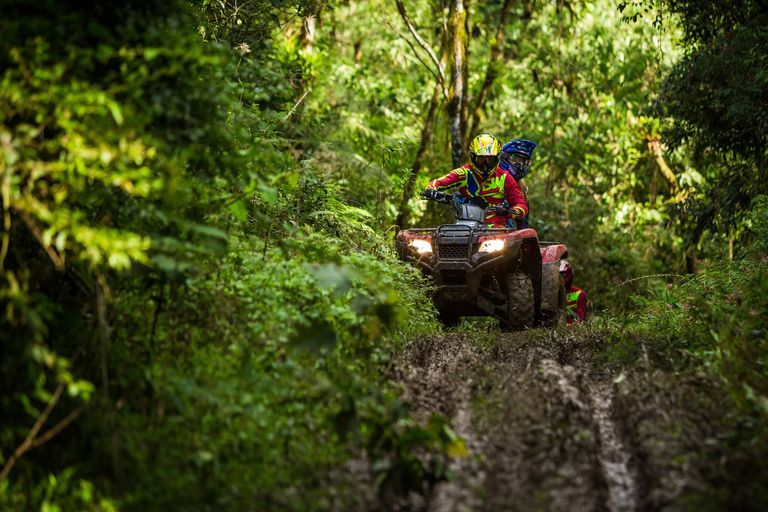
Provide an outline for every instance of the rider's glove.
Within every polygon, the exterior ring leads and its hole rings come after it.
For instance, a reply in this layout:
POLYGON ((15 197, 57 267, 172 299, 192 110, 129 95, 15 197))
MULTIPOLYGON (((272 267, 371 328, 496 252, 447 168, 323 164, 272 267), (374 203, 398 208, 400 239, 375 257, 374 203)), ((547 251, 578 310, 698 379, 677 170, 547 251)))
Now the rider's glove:
POLYGON ((525 210, 518 206, 516 206, 511 209, 510 214, 509 216, 514 219, 517 219, 525 216, 526 214, 525 210))
POLYGON ((436 199, 438 195, 438 191, 437 190, 429 188, 425 190, 424 194, 423 194, 425 198, 430 199, 436 199))
POLYGON ((506 207, 502 205, 497 205, 495 206, 491 206, 487 209, 496 215, 502 216, 505 217, 509 215, 510 214, 510 210, 506 207))
POLYGON ((525 211, 521 207, 517 206, 510 209, 505 206, 501 205, 497 205, 489 207, 489 211, 497 215, 506 217, 510 217, 516 219, 525 216, 525 211))

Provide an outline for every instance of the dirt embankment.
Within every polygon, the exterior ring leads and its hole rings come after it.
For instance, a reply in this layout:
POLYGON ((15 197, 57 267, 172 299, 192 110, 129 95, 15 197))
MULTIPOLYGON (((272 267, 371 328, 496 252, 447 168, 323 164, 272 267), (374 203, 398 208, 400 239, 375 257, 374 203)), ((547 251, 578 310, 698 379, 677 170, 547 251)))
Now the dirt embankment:
POLYGON ((465 439, 469 456, 452 460, 449 467, 456 478, 437 484, 426 501, 414 497, 401 504, 400 510, 458 511, 467 510, 519 511, 540 510, 596 511, 683 510, 704 488, 706 466, 714 455, 706 446, 718 434, 706 417, 712 412, 705 389, 693 379, 687 381, 643 365, 642 354, 637 369, 627 372, 604 363, 602 333, 560 333, 544 330, 517 334, 451 334, 435 336, 410 348, 404 356, 398 373, 406 388, 406 398, 414 403, 416 413, 426 419, 430 413, 439 412, 452 419, 454 430, 465 439))

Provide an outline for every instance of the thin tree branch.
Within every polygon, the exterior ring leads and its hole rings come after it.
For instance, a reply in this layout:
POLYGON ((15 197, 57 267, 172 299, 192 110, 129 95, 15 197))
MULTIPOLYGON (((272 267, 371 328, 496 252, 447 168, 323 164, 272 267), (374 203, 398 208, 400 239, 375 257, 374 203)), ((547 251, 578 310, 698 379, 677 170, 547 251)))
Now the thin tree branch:
POLYGON ((445 82, 445 77, 443 67, 428 43, 420 37, 408 16, 403 5, 402 0, 395 0, 400 14, 406 25, 411 33, 417 41, 427 52, 435 65, 436 65, 440 79, 440 84, 444 86, 445 82))
POLYGON ((37 434, 49 416, 59 399, 63 391, 65 385, 61 382, 43 411, 40 415, 25 439, 14 451, 0 473, 0 484, 5 480, 17 460, 26 452, 32 448, 32 444, 37 434))
POLYGON ((288 113, 283 117, 283 121, 287 120, 289 117, 293 115, 296 110, 300 105, 307 95, 308 95, 309 91, 305 91, 303 95, 301 97, 288 113))
POLYGON ((30 444, 30 450, 38 447, 51 439, 64 429, 76 419, 84 412, 88 405, 87 403, 82 403, 78 408, 74 410, 53 427, 37 438, 30 444))
POLYGON ((423 159, 429 145, 436 111, 437 111, 440 85, 436 84, 429 106, 425 122, 422 131, 420 146, 407 181, 404 187, 400 212, 396 220, 396 224, 400 230, 405 228, 408 218, 408 204, 413 193, 418 174, 422 166, 423 159))
POLYGON ((109 385, 110 387, 109 377, 108 350, 110 342, 111 332, 107 316, 107 298, 106 294, 109 289, 105 277, 99 271, 94 285, 95 301, 94 305, 100 342, 100 352, 103 396, 106 407, 107 425, 111 430, 111 446, 113 470, 119 483, 120 482, 122 473, 116 433, 114 426, 114 419, 113 408, 110 398, 109 385))
POLYGON ((550 71, 538 68, 533 68, 526 66, 522 65, 518 65, 507 63, 503 66, 508 69, 518 70, 525 71, 529 71, 542 74, 551 75, 557 75, 556 71, 550 71))
POLYGON ((490 56, 486 71, 485 79, 477 96, 473 110, 470 134, 475 135, 479 123, 481 112, 484 108, 488 96, 498 74, 497 70, 498 62, 505 40, 504 33, 506 28, 506 22, 510 8, 513 0, 504 0, 499 15, 499 21, 494 41, 491 47, 490 56))
POLYGON ((61 272, 66 271, 64 252, 60 255, 49 245, 45 243, 40 229, 28 213, 22 210, 15 210, 26 225, 29 230, 38 241, 53 263, 56 269, 61 272))
MULTIPOLYGON (((553 174, 554 166, 554 156, 557 146, 557 133, 559 114, 559 107, 560 105, 558 92, 553 90, 554 103, 552 133, 551 131, 552 147, 550 150, 547 172, 545 196, 549 198, 554 182, 554 178, 553 174)), ((558 27, 558 31, 556 61, 557 73, 553 75, 553 82, 559 78, 562 70, 561 66, 562 42, 562 23, 560 13, 560 4, 561 0, 558 0, 556 12, 558 27)))
POLYGON ((442 19, 443 23, 444 33, 448 33, 448 28, 447 19, 445 14, 446 8, 444 0, 441 0, 441 11, 442 19))
POLYGON ((435 71, 422 59, 413 45, 406 37, 402 34, 388 21, 386 21, 387 25, 400 37, 405 40, 412 50, 414 54, 419 61, 434 77, 438 84, 441 84, 441 79, 435 71))
POLYGON ((101 277, 96 280, 95 287, 95 307, 100 343, 100 350, 102 385, 105 403, 109 403, 109 387, 108 358, 107 349, 109 344, 110 332, 110 328, 107 320, 105 291, 102 283, 106 281, 101 277))
POLYGON ((676 195, 681 191, 676 177, 674 173, 670 168, 664 159, 659 138, 655 137, 656 138, 649 138, 647 143, 649 152, 654 159, 659 169, 666 179, 670 182, 670 186, 672 193, 676 195))

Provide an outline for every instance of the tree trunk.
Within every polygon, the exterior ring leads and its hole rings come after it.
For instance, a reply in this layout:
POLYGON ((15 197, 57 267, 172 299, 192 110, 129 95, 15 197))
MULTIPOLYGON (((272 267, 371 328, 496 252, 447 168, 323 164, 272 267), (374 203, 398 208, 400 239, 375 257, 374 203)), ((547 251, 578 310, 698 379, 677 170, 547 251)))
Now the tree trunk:
POLYGON ((559 90, 562 86, 561 74, 562 36, 561 0, 557 0, 556 14, 558 28, 556 61, 556 72, 551 84, 555 86, 552 91, 554 96, 554 104, 551 135, 551 147, 547 167, 547 174, 545 190, 545 197, 549 198, 556 181, 554 174, 554 158, 557 147, 557 132, 559 116, 559 108, 560 104, 559 97, 559 90))
POLYGON ((430 141, 432 128, 439 100, 441 89, 440 85, 436 84, 434 92, 430 101, 424 126, 422 130, 421 143, 411 170, 410 176, 403 190, 403 196, 400 211, 396 220, 396 225, 401 229, 405 229, 408 218, 408 204, 412 196, 417 177, 421 167, 425 153, 430 141))
POLYGON ((320 2, 314 2, 306 5, 305 15, 302 26, 301 39, 301 44, 302 50, 307 54, 313 53, 315 35, 318 25, 318 16, 321 6, 320 2))
POLYGON ((512 4, 512 0, 504 0, 500 11, 499 22, 496 33, 495 39, 491 48, 489 59, 484 81, 476 99, 472 114, 471 128, 469 133, 470 137, 476 136, 482 110, 483 110, 490 90, 494 83, 498 75, 499 60, 504 44, 504 38, 506 23, 510 8, 512 4))
POLYGON ((689 275, 696 275, 697 260, 696 253, 696 249, 697 248, 693 247, 688 249, 685 253, 685 264, 686 268, 685 273, 689 275))
POLYGON ((697 271, 697 249, 705 231, 705 227, 711 223, 698 221, 693 233, 689 244, 686 246, 684 254, 685 258, 685 270, 686 274, 695 275, 697 271))
POLYGON ((675 175, 664 159, 660 141, 658 137, 650 138, 647 141, 649 152, 654 159, 659 169, 664 176, 670 183, 670 188, 672 196, 676 196, 680 193, 680 188, 675 175))
POLYGON ((464 164, 464 152, 466 133, 467 92, 466 87, 468 75, 468 70, 466 60, 468 43, 467 14, 464 0, 452 0, 450 8, 448 23, 448 32, 446 36, 446 46, 451 59, 451 70, 449 92, 447 107, 451 140, 451 148, 452 164, 455 169, 464 164))
MULTIPOLYGON (((314 50, 314 44, 316 31, 319 27, 319 18, 320 12, 323 6, 321 1, 318 0, 307 5, 304 12, 305 16, 303 20, 300 39, 301 43, 301 50, 304 56, 308 56, 312 54, 314 50)), ((297 89, 297 97, 301 99, 309 87, 312 77, 307 74, 304 68, 297 89)), ((300 124, 304 114, 304 105, 300 102, 290 117, 292 122, 296 124, 300 124)))

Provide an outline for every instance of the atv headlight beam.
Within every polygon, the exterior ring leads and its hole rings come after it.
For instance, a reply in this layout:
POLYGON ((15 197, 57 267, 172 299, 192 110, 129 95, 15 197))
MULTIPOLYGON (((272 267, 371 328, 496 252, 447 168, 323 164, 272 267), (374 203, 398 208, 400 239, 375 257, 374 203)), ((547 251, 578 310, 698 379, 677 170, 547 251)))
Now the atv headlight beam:
POLYGON ((426 240, 416 239, 409 242, 409 247, 419 254, 425 254, 432 253, 433 251, 431 244, 426 240))
POLYGON ((491 240, 486 240, 482 242, 477 252, 482 252, 491 253, 501 251, 504 247, 504 239, 493 239, 491 240))

